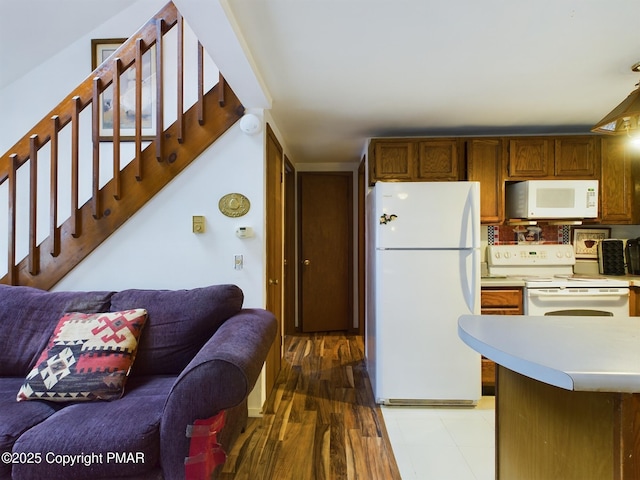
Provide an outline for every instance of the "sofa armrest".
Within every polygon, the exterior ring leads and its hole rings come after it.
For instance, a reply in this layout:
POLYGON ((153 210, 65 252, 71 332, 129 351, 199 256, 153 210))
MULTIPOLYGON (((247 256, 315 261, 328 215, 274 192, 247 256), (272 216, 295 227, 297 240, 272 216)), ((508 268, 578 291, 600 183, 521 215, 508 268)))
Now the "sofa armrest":
POLYGON ((276 319, 270 311, 259 309, 244 309, 224 322, 178 377, 166 401, 161 426, 161 456, 165 478, 184 478, 184 459, 188 456, 189 440, 186 436, 186 428, 196 420, 209 418, 221 411, 241 404, 246 400, 260 373, 277 331, 276 319))

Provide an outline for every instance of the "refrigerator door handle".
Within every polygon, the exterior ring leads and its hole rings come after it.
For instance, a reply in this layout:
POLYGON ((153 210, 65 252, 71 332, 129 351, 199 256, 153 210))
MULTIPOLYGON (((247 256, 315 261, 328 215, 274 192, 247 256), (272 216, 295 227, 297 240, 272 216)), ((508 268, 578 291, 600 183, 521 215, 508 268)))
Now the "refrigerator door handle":
POLYGON ((480 184, 476 182, 470 182, 470 186, 463 211, 461 239, 463 242, 470 237, 470 242, 472 261, 471 272, 469 272, 465 258, 461 256, 461 276, 463 284, 462 286, 469 310, 474 313, 479 313, 479 297, 480 267, 479 250, 480 234, 479 192, 480 184), (469 280, 469 273, 471 277, 469 280))
POLYGON ((480 253, 478 248, 473 249, 463 250, 462 249, 460 257, 460 277, 462 285, 463 296, 470 312, 475 314, 479 313, 479 273, 480 263, 477 257, 480 253), (468 265, 468 257, 471 256, 471 263, 472 265, 470 271, 468 265))
POLYGON ((466 242, 470 237, 470 244, 465 245, 472 248, 479 248, 480 234, 480 226, 481 222, 478 202, 479 202, 479 183, 475 182, 470 182, 470 186, 464 207, 462 216, 461 225, 462 230, 461 235, 461 241, 466 242))
POLYGON ((480 258, 475 258, 480 256, 480 249, 473 249, 472 252, 473 261, 472 262, 472 282, 471 280, 472 289, 470 293, 470 310, 476 314, 480 314, 480 286, 479 284, 481 276, 480 273, 480 258))
POLYGON ((460 221, 460 248, 476 248, 480 246, 480 224, 478 199, 479 185, 475 182, 470 182, 470 186, 462 212, 462 217, 460 221))
POLYGON ((479 245, 475 242, 479 242, 480 236, 480 227, 481 223, 479 203, 480 195, 480 184, 477 182, 472 182, 471 185, 470 194, 468 200, 471 205, 471 213, 472 235, 473 247, 479 247, 479 245))

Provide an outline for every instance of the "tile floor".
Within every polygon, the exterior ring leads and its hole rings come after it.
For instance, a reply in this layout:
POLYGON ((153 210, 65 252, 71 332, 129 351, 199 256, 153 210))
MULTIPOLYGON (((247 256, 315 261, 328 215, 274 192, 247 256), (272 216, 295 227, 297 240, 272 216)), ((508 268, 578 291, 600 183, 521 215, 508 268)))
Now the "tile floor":
POLYGON ((494 454, 495 450, 495 406, 494 397, 483 397, 475 408, 417 407, 382 407, 382 413, 400 471, 403 480, 493 480, 495 476, 494 454))

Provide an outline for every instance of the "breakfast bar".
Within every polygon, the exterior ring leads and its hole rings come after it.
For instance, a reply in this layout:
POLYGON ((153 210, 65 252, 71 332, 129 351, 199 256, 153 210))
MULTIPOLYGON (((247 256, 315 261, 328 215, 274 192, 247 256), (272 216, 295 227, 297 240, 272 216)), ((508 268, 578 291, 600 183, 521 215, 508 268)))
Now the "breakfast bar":
POLYGON ((463 315, 458 322, 458 335, 467 345, 496 363, 496 479, 543 480, 549 479, 580 480, 628 480, 640 478, 640 317, 630 317, 481 315, 463 315))

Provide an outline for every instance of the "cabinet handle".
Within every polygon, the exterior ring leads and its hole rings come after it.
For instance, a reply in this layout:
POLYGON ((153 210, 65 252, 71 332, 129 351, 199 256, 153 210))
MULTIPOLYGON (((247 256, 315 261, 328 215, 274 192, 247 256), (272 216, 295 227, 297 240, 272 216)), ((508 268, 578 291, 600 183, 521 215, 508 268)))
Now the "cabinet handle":
POLYGON ((279 282, 276 278, 275 280, 273 279, 269 279, 269 285, 278 285, 279 283, 279 282))
POLYGON ((309 266, 311 262, 310 261, 309 259, 306 259, 302 262, 304 266, 309 266))

